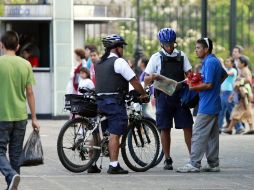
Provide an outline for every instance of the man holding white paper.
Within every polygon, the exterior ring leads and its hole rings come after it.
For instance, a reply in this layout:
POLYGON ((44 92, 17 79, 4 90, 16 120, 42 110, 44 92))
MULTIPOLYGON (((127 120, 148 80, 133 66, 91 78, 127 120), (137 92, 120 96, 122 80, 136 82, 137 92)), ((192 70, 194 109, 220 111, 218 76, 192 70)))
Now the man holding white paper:
MULTIPOLYGON (((175 123, 175 128, 179 129, 183 129, 184 133, 185 141, 187 145, 190 154, 191 144, 192 131, 193 119, 190 110, 187 106, 181 104, 179 91, 175 91, 171 96, 157 89, 155 93, 156 97, 156 119, 157 125, 161 131, 161 140, 164 153, 165 157, 164 168, 166 170, 173 170, 172 161, 170 154, 170 149, 171 137, 170 133, 173 126, 173 118, 175 123)), ((190 63, 186 55, 181 51, 175 49, 176 45, 176 34, 174 30, 170 28, 164 28, 159 31, 158 36, 158 40, 160 41, 162 49, 158 52, 152 55, 149 61, 145 71, 146 75, 145 80, 146 85, 161 78, 160 75, 167 77, 178 82, 185 80, 185 75, 189 73, 192 68, 190 63)))

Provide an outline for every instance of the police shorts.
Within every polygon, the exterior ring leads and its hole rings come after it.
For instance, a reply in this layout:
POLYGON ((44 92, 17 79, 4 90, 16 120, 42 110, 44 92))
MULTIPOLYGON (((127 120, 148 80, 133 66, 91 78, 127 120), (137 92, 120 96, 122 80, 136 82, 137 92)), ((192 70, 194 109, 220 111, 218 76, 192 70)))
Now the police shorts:
POLYGON ((106 114, 107 118, 107 119, 104 123, 103 121, 102 127, 105 131, 105 128, 109 133, 117 135, 122 135, 126 132, 128 124, 128 118, 126 109, 124 101, 123 103, 119 103, 119 100, 114 96, 107 95, 97 98, 97 103, 99 111, 106 114))
POLYGON ((172 128, 173 126, 173 118, 175 123, 175 128, 179 129, 188 128, 192 128, 193 122, 193 118, 189 108, 183 105, 184 106, 181 105, 180 98, 178 95, 169 96, 164 93, 160 92, 156 98, 156 122, 159 129, 164 130, 162 129, 172 128))

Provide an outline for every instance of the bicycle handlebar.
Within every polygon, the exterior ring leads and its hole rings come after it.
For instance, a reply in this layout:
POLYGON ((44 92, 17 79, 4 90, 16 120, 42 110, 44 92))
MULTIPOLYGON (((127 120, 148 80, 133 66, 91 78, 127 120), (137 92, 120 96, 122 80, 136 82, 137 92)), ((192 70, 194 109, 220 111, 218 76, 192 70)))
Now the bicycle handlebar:
MULTIPOLYGON (((136 90, 132 90, 125 95, 124 98, 126 100, 127 104, 132 102, 136 103, 140 103, 140 104, 144 103, 148 103, 150 99, 150 90, 148 86, 147 88, 145 88, 146 93, 148 96, 148 97, 144 99, 140 99, 140 95, 136 90)), ((85 98, 90 98, 94 99, 94 98, 98 97, 95 91, 87 88, 81 88, 80 87, 79 92, 83 94, 85 98)))

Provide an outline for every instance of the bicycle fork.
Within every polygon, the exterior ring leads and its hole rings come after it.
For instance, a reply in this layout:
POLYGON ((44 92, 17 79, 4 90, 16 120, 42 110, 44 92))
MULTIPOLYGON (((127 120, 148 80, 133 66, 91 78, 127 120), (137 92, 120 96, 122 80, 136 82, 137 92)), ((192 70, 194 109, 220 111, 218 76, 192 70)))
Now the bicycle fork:
POLYGON ((138 124, 138 127, 133 128, 133 136, 136 146, 140 147, 138 146, 144 147, 145 142, 143 137, 144 135, 142 135, 142 128, 143 130, 145 135, 146 140, 147 138, 147 143, 150 144, 151 142, 150 138, 145 127, 146 126, 141 126, 141 124, 138 124), (139 136, 139 142, 138 142, 137 136, 138 138, 139 136), (139 144, 140 141, 141 145, 139 145, 139 144), (135 128, 137 129, 135 132, 135 128))

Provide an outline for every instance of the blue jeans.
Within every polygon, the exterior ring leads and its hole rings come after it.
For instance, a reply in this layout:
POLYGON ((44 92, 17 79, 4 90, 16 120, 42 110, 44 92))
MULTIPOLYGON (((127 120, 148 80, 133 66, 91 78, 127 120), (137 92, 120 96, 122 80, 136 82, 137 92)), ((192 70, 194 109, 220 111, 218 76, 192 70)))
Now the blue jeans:
POLYGON ((232 93, 232 91, 223 91, 223 93, 222 91, 220 95, 221 101, 221 111, 219 113, 218 119, 218 123, 219 129, 222 129, 223 125, 223 121, 225 117, 227 112, 230 114, 228 115, 230 115, 233 109, 234 105, 233 100, 232 102, 228 102, 228 99, 229 97, 232 93))
MULTIPOLYGON (((229 113, 229 117, 230 116, 235 104, 234 101, 230 102, 228 102, 228 99, 229 97, 232 93, 232 91, 223 91, 223 93, 222 91, 220 95, 221 101, 221 110, 218 117, 218 123, 219 129, 222 129, 223 125, 223 121, 226 115, 226 113, 229 113)), ((242 124, 241 123, 237 123, 235 127, 236 131, 241 130, 239 129, 243 128, 242 124)))
POLYGON ((24 138, 26 129, 27 121, 28 120, 25 120, 21 121, 17 121, 13 122, 5 121, 0 121, 0 170, 1 172, 5 177, 7 184, 9 185, 13 176, 18 173, 20 173, 20 170, 19 161, 22 151, 24 138), (7 158, 6 154, 8 144, 9 160, 7 158))

